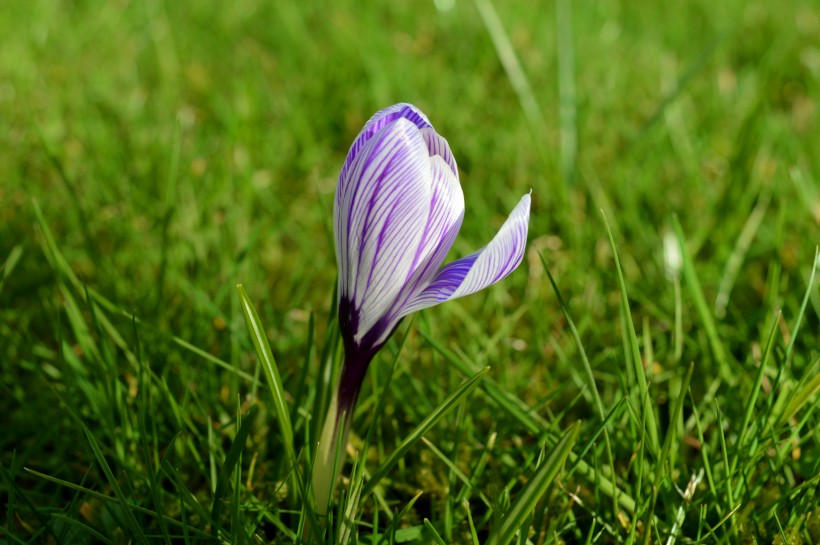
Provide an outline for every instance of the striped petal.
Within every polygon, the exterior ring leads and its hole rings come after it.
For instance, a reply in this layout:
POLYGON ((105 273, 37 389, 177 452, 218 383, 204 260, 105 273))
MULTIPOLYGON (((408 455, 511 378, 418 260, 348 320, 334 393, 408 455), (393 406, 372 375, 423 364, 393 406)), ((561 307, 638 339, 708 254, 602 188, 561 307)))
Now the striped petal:
POLYGON ((400 118, 406 119, 416 125, 420 129, 433 128, 425 114, 412 105, 404 103, 399 103, 383 109, 372 116, 361 130, 351 146, 341 172, 340 179, 340 184, 349 179, 348 171, 365 145, 373 136, 387 125, 400 118))
POLYGON ((410 300, 400 311, 401 316, 441 303, 448 300, 469 295, 497 282, 511 273, 522 261, 526 242, 531 199, 528 193, 520 201, 490 243, 481 250, 447 265, 440 270, 429 285, 415 297, 410 300))
POLYGON ((376 345, 384 342, 398 321, 405 315, 401 310, 410 300, 414 298, 432 281, 451 248, 460 229, 464 215, 464 198, 460 183, 448 164, 442 156, 436 155, 429 160, 432 178, 432 192, 426 224, 423 229, 421 238, 414 253, 410 247, 405 250, 414 256, 409 275, 404 281, 403 286, 382 325, 383 329, 375 340, 376 345))
POLYGON ((404 285, 404 279, 412 276, 417 258, 408 248, 419 248, 428 218, 432 189, 432 180, 428 148, 415 123, 404 118, 398 118, 374 133, 357 153, 340 179, 334 210, 337 258, 339 267, 339 297, 348 301, 351 312, 355 313, 353 339, 358 343, 366 332, 389 311, 404 285))

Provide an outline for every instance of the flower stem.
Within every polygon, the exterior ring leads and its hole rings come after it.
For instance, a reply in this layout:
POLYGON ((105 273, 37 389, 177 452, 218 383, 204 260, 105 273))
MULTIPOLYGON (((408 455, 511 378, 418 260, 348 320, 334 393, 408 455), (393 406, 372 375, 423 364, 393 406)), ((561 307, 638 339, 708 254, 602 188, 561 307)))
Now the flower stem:
POLYGON ((315 505, 315 512, 321 519, 326 516, 335 485, 344 463, 344 455, 349 435, 353 412, 368 367, 376 350, 361 351, 352 343, 347 343, 345 359, 337 386, 334 391, 319 438, 311 482, 315 505))
POLYGON ((349 412, 346 406, 343 411, 339 405, 338 389, 332 397, 319 439, 312 477, 312 486, 316 511, 317 515, 322 518, 326 516, 332 494, 344 460, 343 456, 349 433, 349 419, 345 413, 349 412), (341 425, 342 433, 338 433, 341 425))

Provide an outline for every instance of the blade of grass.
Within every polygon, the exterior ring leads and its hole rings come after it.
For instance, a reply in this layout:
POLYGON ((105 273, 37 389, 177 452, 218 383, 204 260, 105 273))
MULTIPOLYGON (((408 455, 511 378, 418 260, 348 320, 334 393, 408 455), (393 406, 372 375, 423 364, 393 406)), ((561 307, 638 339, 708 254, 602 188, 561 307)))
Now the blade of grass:
POLYGON ((684 279, 706 333, 715 362, 718 367, 718 372, 723 380, 730 384, 734 384, 735 382, 722 342, 719 336, 715 322, 705 298, 696 272, 686 245, 682 228, 676 216, 672 218, 673 226, 680 248, 684 279))
POLYGON ((364 480, 364 470, 365 460, 357 456, 354 462, 349 491, 343 510, 343 515, 339 523, 339 538, 337 542, 340 545, 347 545, 354 531, 356 524, 356 515, 359 510, 359 506, 364 480))
MULTIPOLYGON (((598 413, 601 421, 606 423, 606 413, 597 386, 591 366, 578 331, 569 313, 569 310, 563 298, 551 273, 548 268, 543 254, 539 252, 539 257, 560 305, 568 326, 577 346, 586 375, 588 386, 593 395, 598 413)), ((604 424, 603 430, 607 461, 611 469, 615 467, 614 462, 611 445, 606 424, 604 424)), ((617 507, 617 489, 613 499, 617 507)))
POLYGON ((288 468, 296 467, 297 459, 291 422, 284 389, 272 352, 259 317, 243 287, 240 283, 237 289, 248 328, 260 362, 262 366, 273 397, 275 413, 279 421, 282 438, 287 458, 288 468))
POLYGON ((410 449, 428 431, 442 418, 460 403, 472 392, 478 387, 489 370, 487 366, 467 380, 437 407, 417 426, 407 435, 399 446, 380 466, 373 474, 364 487, 363 496, 369 494, 373 489, 386 475, 392 468, 410 449))
POLYGON ((0 293, 1 293, 6 280, 14 269, 18 263, 23 254, 23 248, 21 245, 17 245, 12 248, 4 263, 0 267, 0 272, 2 275, 0 278, 0 293))
MULTIPOLYGON (((794 394, 778 420, 778 426, 785 425, 816 393, 820 392, 820 374, 817 374, 816 366, 816 361, 811 372, 816 374, 809 380, 798 390, 794 394)), ((807 373, 807 377, 813 375, 807 373)))
POLYGON ((708 538, 725 523, 742 506, 742 504, 739 504, 721 519, 716 526, 712 527, 708 532, 695 542, 695 545, 698 545, 702 543, 708 538))
POLYGON ((83 424, 83 429, 87 439, 98 462, 122 509, 123 514, 132 536, 139 542, 147 545, 149 542, 142 530, 142 528, 135 518, 128 502, 97 442, 90 430, 83 424))
MULTIPOLYGON (((486 378, 481 384, 482 391, 526 428, 528 432, 538 436, 542 434, 544 430, 549 428, 549 423, 536 413, 528 409, 520 399, 515 398, 490 378, 486 378)), ((577 472, 585 476, 590 483, 595 483, 606 495, 617 496, 619 504, 630 513, 634 513, 636 506, 634 499, 627 493, 617 488, 616 484, 603 475, 585 461, 570 452, 569 457, 570 462, 577 465, 577 472)), ((431 334, 419 328, 419 333, 431 347, 439 353, 463 374, 468 376, 474 373, 473 366, 435 340, 431 334)))
MULTIPOLYGON (((729 456, 725 437, 722 413, 717 398, 715 398, 715 411, 717 418, 719 439, 725 477, 723 481, 725 491, 727 499, 727 505, 734 505, 734 498, 732 486, 732 481, 733 473, 730 468, 729 456)), ((736 539, 738 530, 734 525, 730 525, 729 530, 736 539)), ((734 509, 735 511, 740 505, 734 509)))
POLYGON ((759 201, 747 219, 744 225, 726 264, 715 301, 715 316, 722 319, 725 315, 730 295, 750 247, 758 230, 764 219, 771 199, 771 192, 767 191, 761 196, 759 201))
POLYGON ((428 532, 432 536, 433 542, 439 545, 447 545, 447 544, 432 524, 428 518, 424 518, 423 523, 425 527, 428 532))
POLYGON ((634 324, 631 312, 624 278, 614 239, 607 218, 603 210, 601 212, 609 238, 615 262, 621 297, 621 303, 625 313, 625 319, 628 331, 632 363, 638 387, 642 411, 646 413, 646 417, 649 440, 652 453, 657 456, 660 447, 656 420, 650 396, 648 394, 648 385, 643 365, 634 324))
POLYGON ((575 52, 573 36, 573 2, 569 0, 556 0, 556 31, 558 50, 558 71, 560 126, 560 145, 561 167, 565 183, 571 185, 575 180, 578 143, 577 128, 577 112, 575 78, 575 52))
POLYGON ((473 0, 478 11, 492 41, 499 59, 515 92, 527 120, 535 131, 540 131, 540 126, 543 118, 528 79, 523 70, 510 40, 495 9, 490 0, 473 0))
POLYGON ((222 499, 227 494, 230 489, 230 478, 240 458, 252 426, 253 418, 256 409, 252 407, 242 421, 237 433, 219 470, 216 488, 214 495, 210 518, 213 526, 214 535, 217 537, 222 526, 220 520, 222 505, 222 499))
POLYGON ((820 266, 820 246, 815 248, 815 254, 810 275, 808 280, 806 292, 802 301, 801 305, 791 336, 789 343, 786 350, 785 366, 788 366, 791 360, 794 345, 812 292, 818 266, 820 266))
POLYGON ((425 437, 421 436, 421 441, 452 471, 454 475, 476 494, 487 507, 488 509, 492 510, 492 504, 488 498, 483 493, 458 467, 455 462, 451 460, 433 443, 425 437))
POLYGON ((670 417, 670 423, 664 441, 655 471, 655 477, 652 492, 652 497, 645 521, 644 540, 644 545, 649 545, 652 534, 650 530, 657 501, 658 493, 662 482, 665 476, 672 473, 671 469, 667 472, 664 467, 666 463, 675 434, 677 428, 676 423, 680 421, 681 416, 684 403, 694 368, 694 363, 690 363, 689 367, 681 385, 679 394, 677 397, 673 411, 670 417))
POLYGON ((521 491, 498 527, 494 528, 485 545, 507 545, 513 540, 523 521, 534 510, 537 503, 560 471, 574 444, 580 427, 580 422, 576 422, 563 435, 551 452, 549 457, 534 473, 532 477, 521 491))
MULTIPOLYGON (((51 482, 64 487, 81 492, 102 501, 109 503, 121 503, 118 498, 108 496, 100 492, 45 474, 29 468, 22 468, 28 473, 34 476, 51 482)), ((156 518, 162 517, 168 524, 181 528, 186 527, 191 532, 203 538, 211 538, 210 534, 193 527, 189 526, 166 515, 160 514, 154 511, 135 504, 127 503, 127 507, 131 510, 156 518)))
MULTIPOLYGON (((765 369, 771 355, 780 318, 780 312, 778 312, 773 321, 768 337, 765 350, 757 371, 754 383, 747 401, 741 426, 739 430, 739 435, 735 449, 734 456, 731 467, 731 473, 734 474, 739 462, 748 433, 754 411, 755 405, 760 392, 765 369)), ((737 489, 734 497, 739 497, 737 489)), ((742 483, 738 482, 738 488, 742 483)))

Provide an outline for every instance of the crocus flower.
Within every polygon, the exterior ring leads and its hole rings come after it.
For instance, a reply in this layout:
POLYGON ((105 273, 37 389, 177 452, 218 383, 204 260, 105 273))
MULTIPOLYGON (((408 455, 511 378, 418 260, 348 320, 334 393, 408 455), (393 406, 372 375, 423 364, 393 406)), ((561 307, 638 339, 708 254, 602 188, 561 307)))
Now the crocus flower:
POLYGON ((346 442, 349 420, 367 369, 374 356, 408 314, 485 288, 510 274, 522 261, 526 242, 531 196, 525 194, 493 239, 482 250, 442 266, 461 226, 464 213, 464 200, 455 160, 446 140, 435 131, 425 115, 411 104, 398 104, 379 111, 368 121, 351 146, 340 175, 334 201, 334 232, 338 269, 338 301, 339 325, 344 346, 344 361, 338 386, 333 397, 320 439, 314 470, 313 486, 318 512, 323 515, 336 474, 333 470, 337 441, 346 442), (339 422, 344 416, 345 423, 340 431, 339 422))

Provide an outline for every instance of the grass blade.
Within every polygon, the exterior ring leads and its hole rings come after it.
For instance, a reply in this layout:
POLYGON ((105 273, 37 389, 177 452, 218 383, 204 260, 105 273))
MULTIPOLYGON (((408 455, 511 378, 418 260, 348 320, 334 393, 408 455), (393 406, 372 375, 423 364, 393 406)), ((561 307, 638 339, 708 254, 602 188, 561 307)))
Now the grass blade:
POLYGON ((5 261, 0 267, 0 291, 1 293, 6 280, 18 263, 23 253, 23 246, 19 245, 13 247, 5 261))
POLYGON ((660 486, 665 476, 672 473, 671 469, 667 472, 665 467, 675 433, 676 425, 681 416, 684 403, 694 368, 694 362, 689 367, 681 385, 679 394, 676 400, 675 406, 671 415, 669 427, 664 441, 656 469, 651 502, 647 515, 645 524, 646 530, 644 536, 644 545, 649 545, 652 533, 649 531, 653 519, 660 486))
POLYGON ((251 428, 256 409, 251 408, 247 415, 243 418, 240 426, 223 463, 220 468, 211 512, 211 521, 216 532, 221 528, 220 518, 222 505, 222 499, 230 489, 230 477, 239 460, 251 428))
POLYGON ((816 247, 814 259, 812 265, 811 273, 809 278, 807 288, 793 329, 789 343, 786 350, 785 365, 789 364, 791 360, 794 345, 812 292, 817 270, 820 265, 820 247, 816 247))
POLYGON ((758 367, 754 383, 746 405, 743 420, 739 431, 739 435, 735 449, 735 455, 732 466, 732 473, 734 473, 740 458, 748 433, 757 399, 759 395, 765 370, 771 355, 780 319, 780 313, 778 312, 773 321, 771 329, 769 333, 764 354, 758 367))
POLYGON ((463 483, 474 493, 478 496, 488 509, 492 510, 492 503, 483 493, 458 467, 456 463, 448 458, 436 445, 426 438, 422 436, 421 440, 454 474, 459 480, 463 483))
POLYGON ((278 418, 289 469, 296 467, 297 461, 294 444, 294 437, 284 389, 272 352, 259 317, 243 286, 239 284, 237 288, 246 322, 260 362, 262 366, 273 397, 275 414, 278 418))
POLYGON ((641 411, 646 413, 646 421, 648 426, 650 447, 653 454, 657 454, 660 449, 656 419, 648 391, 648 385, 643 365, 634 324, 631 312, 624 278, 614 239, 606 216, 602 210, 602 215, 609 238, 615 262, 621 296, 622 307, 625 313, 625 319, 628 333, 632 364, 639 391, 641 411))
POLYGON ((565 184, 572 184, 575 179, 578 147, 577 114, 577 96, 575 84, 575 52, 573 34, 573 2, 569 0, 556 0, 556 30, 558 41, 558 64, 560 128, 560 152, 562 173, 565 184))
POLYGON ((722 342, 718 334, 714 319, 704 296, 700 283, 685 242, 682 228, 677 218, 673 216, 673 225, 680 249, 683 267, 684 278, 699 317, 705 330, 721 378, 730 384, 735 383, 722 342))
MULTIPOLYGON (((525 427, 527 431, 536 435, 541 435, 550 424, 536 413, 528 409, 520 399, 514 397, 492 380, 488 378, 481 382, 481 389, 502 409, 506 411, 525 427)), ((569 460, 577 466, 576 471, 584 476, 589 482, 594 483, 606 494, 617 498, 618 503, 630 513, 635 513, 636 503, 630 495, 619 489, 614 481, 609 479, 584 460, 570 452, 569 460)), ((461 372, 466 375, 474 372, 471 365, 446 348, 433 338, 431 334, 420 328, 419 332, 428 344, 461 372)))
POLYGON ((138 542, 148 545, 148 539, 142 531, 142 526, 138 523, 131 510, 128 502, 98 444, 88 428, 84 426, 82 426, 88 441, 99 464, 121 507, 131 534, 138 542))
POLYGON ((501 22, 495 9, 490 0, 474 0, 475 5, 489 34, 497 53, 498 57, 517 96, 526 118, 534 130, 539 130, 543 117, 528 79, 516 55, 512 44, 501 22))
POLYGON ((478 372, 465 382, 443 402, 430 413, 421 423, 406 436, 404 440, 380 467, 373 474, 365 486, 362 494, 366 496, 407 452, 430 429, 442 418, 466 398, 471 392, 477 388, 490 368, 486 367, 478 372))
POLYGON ((533 476, 520 493, 500 524, 492 533, 485 545, 507 545, 512 541, 527 516, 534 510, 537 503, 544 494, 563 466, 566 459, 575 442, 581 424, 577 421, 561 438, 549 457, 535 472, 533 476))
MULTIPOLYGON (((794 394, 779 419, 777 425, 781 426, 788 422, 816 393, 820 392, 820 374, 816 374, 794 394)), ((816 365, 815 370, 816 373, 816 365)))

